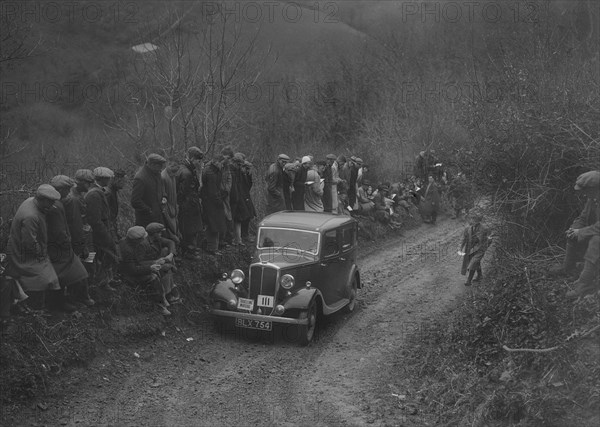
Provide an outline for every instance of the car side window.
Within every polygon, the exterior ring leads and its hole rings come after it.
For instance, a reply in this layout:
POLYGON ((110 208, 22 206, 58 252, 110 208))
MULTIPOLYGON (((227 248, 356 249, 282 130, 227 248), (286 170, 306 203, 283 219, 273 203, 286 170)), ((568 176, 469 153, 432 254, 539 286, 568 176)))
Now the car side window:
POLYGON ((343 228, 342 239, 342 251, 345 251, 351 248, 355 245, 355 238, 356 234, 355 232, 355 228, 345 228, 344 230, 343 228))
POLYGON ((327 231, 323 236, 322 253, 323 257, 329 257, 337 254, 339 251, 337 239, 337 234, 336 230, 327 231))

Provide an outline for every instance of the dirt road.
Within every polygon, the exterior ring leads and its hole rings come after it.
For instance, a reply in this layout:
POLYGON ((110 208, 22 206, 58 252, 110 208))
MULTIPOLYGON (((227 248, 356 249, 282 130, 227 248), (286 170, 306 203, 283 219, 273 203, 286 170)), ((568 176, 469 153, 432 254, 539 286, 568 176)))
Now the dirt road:
POLYGON ((456 254, 463 223, 446 219, 435 226, 424 225, 369 251, 362 250, 360 262, 363 289, 360 293, 358 310, 349 315, 336 315, 321 322, 315 342, 307 347, 297 346, 291 334, 281 333, 272 336, 240 337, 232 328, 217 330, 211 321, 186 329, 169 330, 133 354, 131 348, 116 349, 91 368, 76 373, 59 400, 54 401, 43 411, 37 409, 28 415, 28 424, 77 425, 160 425, 246 426, 251 425, 305 426, 358 425, 426 425, 427 419, 416 409, 390 412, 390 401, 401 398, 402 390, 395 389, 398 370, 393 364, 393 354, 404 349, 407 333, 427 333, 423 326, 427 321, 449 309, 465 291, 464 278, 459 275, 459 260, 456 254))

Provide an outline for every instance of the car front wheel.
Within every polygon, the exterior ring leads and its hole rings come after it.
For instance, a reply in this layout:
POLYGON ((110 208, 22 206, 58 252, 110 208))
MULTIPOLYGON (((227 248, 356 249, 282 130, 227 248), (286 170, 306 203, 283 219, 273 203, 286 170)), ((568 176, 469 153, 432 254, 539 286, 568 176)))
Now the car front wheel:
POLYGON ((313 339, 316 328, 317 322, 317 308, 315 300, 310 302, 307 310, 300 311, 299 319, 308 319, 308 324, 298 326, 299 332, 299 336, 300 344, 304 346, 308 345, 313 339))

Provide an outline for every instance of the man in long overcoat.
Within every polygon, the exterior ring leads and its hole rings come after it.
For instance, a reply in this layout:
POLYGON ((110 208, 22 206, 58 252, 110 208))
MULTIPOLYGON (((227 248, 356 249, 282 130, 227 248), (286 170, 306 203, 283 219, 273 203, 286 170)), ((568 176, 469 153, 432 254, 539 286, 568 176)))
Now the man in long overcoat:
POLYGON ((566 231, 567 243, 565 259, 562 266, 559 270, 553 269, 553 273, 569 275, 576 271, 576 263, 583 256, 584 265, 579 277, 573 284, 573 289, 566 293, 566 298, 577 298, 597 291, 599 287, 598 280, 598 273, 600 266, 600 171, 590 171, 578 176, 574 189, 582 192, 586 198, 586 203, 580 215, 575 219, 570 228, 566 231))
POLYGON ((250 196, 250 188, 248 185, 247 177, 243 168, 245 160, 242 153, 236 153, 233 158, 233 161, 231 165, 232 183, 230 203, 231 203, 232 216, 234 223, 234 234, 233 245, 244 245, 242 238, 242 224, 247 221, 251 220, 254 216, 254 208, 250 196))
POLYGON ((75 184, 70 190, 69 194, 62 200, 71 237, 71 243, 74 253, 83 260, 89 257, 89 244, 91 241, 90 231, 91 229, 86 219, 87 206, 84 196, 94 182, 93 172, 88 169, 78 169, 75 174, 75 184))
POLYGON ((308 156, 304 156, 301 161, 301 165, 295 175, 293 185, 294 190, 292 194, 292 206, 294 210, 299 211, 305 210, 305 192, 306 188, 305 183, 307 181, 307 177, 308 171, 312 169, 312 159, 308 156))
POLYGON ((219 248, 222 238, 227 230, 227 226, 225 214, 224 201, 225 194, 222 188, 222 170, 224 158, 219 154, 210 161, 204 170, 202 177, 202 186, 201 195, 203 203, 203 218, 207 228, 207 252, 214 255, 221 255, 219 248))
POLYGON ((166 204, 161 177, 161 172, 166 163, 166 158, 154 153, 149 155, 145 165, 136 173, 133 182, 131 197, 131 205, 135 211, 135 224, 144 227, 152 222, 156 222, 163 223, 162 206, 166 204))
POLYGON ((419 205, 419 209, 424 221, 424 222, 434 224, 436 223, 438 213, 441 200, 439 189, 432 175, 429 175, 427 187, 421 188, 422 198, 419 205))
POLYGON ((95 280, 98 285, 110 290, 114 290, 110 284, 114 278, 114 268, 117 261, 116 243, 111 231, 112 227, 110 223, 110 210, 106 194, 108 185, 114 174, 109 168, 103 167, 96 167, 93 172, 95 181, 85 195, 85 201, 87 205, 86 217, 92 231, 92 240, 96 255, 94 259, 95 267, 95 280))
POLYGON ((476 212, 469 215, 469 224, 464 231, 460 249, 464 253, 461 270, 461 274, 466 275, 468 271, 468 277, 465 286, 470 286, 473 280, 478 282, 482 277, 481 261, 489 245, 489 230, 482 224, 483 216, 476 212), (476 272, 477 276, 473 279, 476 272))
POLYGON ((268 215, 276 212, 285 210, 286 208, 284 193, 284 171, 283 169, 289 161, 289 157, 284 154, 280 154, 276 162, 270 165, 265 178, 267 186, 266 199, 266 214, 268 215))
POLYGON ((166 237, 172 240, 176 244, 180 244, 180 234, 178 217, 179 209, 177 198, 177 180, 180 169, 180 165, 178 159, 171 158, 167 162, 167 166, 161 173, 161 179, 163 186, 163 193, 167 202, 162 205, 163 216, 163 220, 165 227, 164 233, 166 237))
POLYGON ((64 175, 57 175, 51 179, 50 184, 61 194, 61 200, 57 200, 46 216, 48 231, 48 251, 51 262, 58 277, 61 290, 51 292, 53 302, 57 308, 71 313, 77 309, 66 300, 66 291, 78 300, 89 306, 94 305, 94 301, 90 298, 88 291, 88 273, 80 259, 72 249, 71 237, 64 207, 62 201, 66 198, 74 184, 72 179, 64 175))
POLYGON ((56 201, 60 199, 60 195, 51 185, 44 184, 39 186, 34 197, 27 198, 19 207, 12 221, 7 247, 7 264, 6 273, 19 281, 23 289, 30 297, 32 308, 40 309, 44 307, 44 301, 46 290, 60 290, 59 281, 48 254, 47 239, 48 233, 46 219, 46 215, 56 201))
POLYGON ((202 210, 200 194, 204 153, 197 147, 193 146, 188 149, 180 169, 177 179, 177 198, 179 206, 179 223, 182 239, 181 245, 183 254, 187 256, 195 256, 194 252, 198 250, 198 237, 203 228, 202 217, 202 210))

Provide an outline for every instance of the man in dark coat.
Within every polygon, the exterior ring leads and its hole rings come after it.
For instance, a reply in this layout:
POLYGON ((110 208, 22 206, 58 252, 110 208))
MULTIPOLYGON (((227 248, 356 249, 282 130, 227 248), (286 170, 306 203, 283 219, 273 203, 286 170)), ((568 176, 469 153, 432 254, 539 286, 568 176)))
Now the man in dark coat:
POLYGON ((51 292, 52 302, 57 308, 71 313, 77 309, 69 303, 66 298, 67 292, 83 303, 88 306, 94 305, 94 301, 90 298, 88 291, 88 274, 80 259, 72 250, 71 238, 64 207, 61 201, 66 198, 74 184, 72 179, 63 175, 59 175, 52 178, 50 184, 61 194, 61 200, 55 202, 54 206, 49 211, 46 217, 48 228, 48 240, 49 256, 59 280, 61 290, 51 292))
POLYGON ((227 229, 224 202, 225 193, 222 189, 222 169, 224 160, 223 156, 219 154, 210 161, 204 170, 202 177, 202 185, 201 196, 203 203, 203 218, 207 228, 207 252, 217 256, 223 255, 218 250, 220 241, 227 229))
POLYGON ((166 168, 161 173, 161 179, 163 186, 163 192, 167 202, 162 206, 163 214, 163 222, 165 226, 164 235, 173 241, 178 245, 180 241, 179 221, 178 220, 179 209, 177 197, 177 181, 180 170, 180 163, 178 159, 172 158, 168 159, 166 168))
POLYGON ((95 280, 98 285, 103 287, 108 290, 114 290, 110 284, 114 279, 114 267, 117 261, 116 243, 111 232, 112 228, 110 221, 110 210, 106 194, 108 191, 108 185, 114 174, 109 168, 103 167, 99 167, 93 170, 95 182, 91 186, 85 196, 85 201, 87 206, 86 217, 92 231, 92 238, 93 244, 96 254, 94 259, 95 265, 95 280))
POLYGON ((166 159, 158 154, 150 154, 144 166, 135 175, 133 182, 131 197, 131 205, 135 211, 135 224, 144 227, 152 222, 163 223, 162 210, 163 205, 166 204, 161 177, 161 172, 166 163, 166 159))
POLYGON ((43 309, 46 291, 60 290, 59 282, 48 253, 47 237, 48 233, 46 218, 47 213, 60 198, 60 194, 51 186, 46 183, 38 187, 35 196, 27 199, 20 205, 12 221, 7 247, 7 261, 6 274, 18 280, 25 292, 29 295, 32 308, 37 309, 43 309))
POLYGON ((234 223, 234 234, 233 245, 245 246, 242 239, 242 224, 251 220, 254 216, 254 208, 250 196, 250 188, 244 168, 245 159, 242 153, 235 153, 231 167, 232 180, 231 199, 231 204, 232 216, 234 223))
POLYGON ((174 261, 175 249, 175 242, 163 236, 166 228, 163 224, 157 223, 151 223, 146 227, 148 244, 147 257, 154 260, 162 266, 159 273, 162 289, 162 304, 167 307, 174 303, 179 302, 180 298, 178 289, 174 281, 173 274, 177 269, 174 261))
POLYGON ((295 174, 293 185, 294 190, 292 194, 292 206, 295 211, 301 211, 305 210, 305 196, 306 184, 308 171, 312 169, 312 160, 309 156, 305 156, 302 158, 301 165, 295 174))
POLYGON ((251 193, 250 192, 253 185, 253 178, 251 170, 253 166, 250 162, 246 160, 242 166, 242 177, 243 181, 242 188, 242 197, 246 198, 246 203, 249 210, 250 217, 241 223, 241 236, 244 241, 250 241, 249 227, 251 220, 257 216, 255 207, 251 197, 251 193))
POLYGON ((232 181, 231 167, 232 159, 234 154, 233 150, 230 146, 226 146, 221 151, 221 155, 223 156, 223 160, 221 172, 222 179, 221 180, 221 188, 224 194, 223 201, 224 210, 226 219, 227 229, 220 241, 220 246, 222 249, 233 242, 234 229, 230 199, 231 201, 232 181))
POLYGON ((276 162, 270 165, 265 178, 267 186, 266 202, 266 214, 268 215, 276 212, 285 210, 286 208, 284 193, 284 171, 283 169, 290 159, 286 154, 280 154, 276 162))
POLYGON ((75 184, 70 190, 70 192, 63 201, 67 221, 71 238, 71 242, 74 253, 83 260, 87 259, 89 255, 89 243, 91 243, 90 228, 86 218, 87 206, 84 196, 94 182, 93 172, 88 169, 78 169, 75 174, 75 184))
POLYGON ((598 280, 598 273, 600 265, 600 171, 590 171, 578 176, 574 189, 584 194, 587 200, 581 214, 575 219, 570 228, 566 231, 567 243, 565 258, 561 268, 550 270, 555 275, 570 275, 576 272, 576 264, 583 254, 584 266, 577 280, 573 283, 574 287, 566 294, 566 298, 577 298, 597 291, 599 287, 598 280))
MULTIPOLYGON (((324 180, 323 192, 324 191, 322 199, 323 202, 324 212, 332 212, 333 204, 332 192, 332 188, 334 184, 333 180, 333 176, 332 165, 335 160, 335 156, 331 155, 334 159, 330 159, 329 155, 327 156, 325 166, 323 170, 322 177, 324 180)), ((336 209, 337 211, 337 204, 336 209)), ((337 202, 337 196, 336 199, 337 202)))
POLYGON ((434 224, 436 223, 439 208, 441 200, 439 190, 433 176, 430 175, 428 179, 428 183, 426 187, 420 189, 422 196, 419 206, 420 212, 423 218, 424 222, 434 224))
POLYGON ((109 205, 110 215, 111 232, 113 236, 114 241, 117 242, 121 239, 118 229, 119 198, 119 192, 124 188, 125 182, 125 171, 119 169, 114 171, 114 175, 108 186, 107 199, 109 205))
POLYGON ((179 225, 182 238, 181 246, 183 255, 189 257, 196 257, 195 253, 198 249, 198 239, 203 227, 202 218, 202 209, 200 195, 204 153, 197 147, 193 146, 188 149, 180 169, 177 179, 177 198, 179 206, 179 225))
POLYGON ((358 171, 362 163, 358 164, 358 158, 353 156, 349 162, 348 161, 349 167, 348 196, 349 205, 353 209, 357 209, 356 200, 358 172, 358 171))
POLYGON ((476 212, 472 212, 469 216, 469 226, 464 230, 463 237, 459 251, 464 254, 461 270, 461 274, 466 275, 468 271, 468 277, 465 286, 470 286, 473 280, 478 282, 482 277, 481 261, 489 245, 489 230, 482 224, 483 216, 476 212), (476 272, 477 276, 473 279, 476 272))

